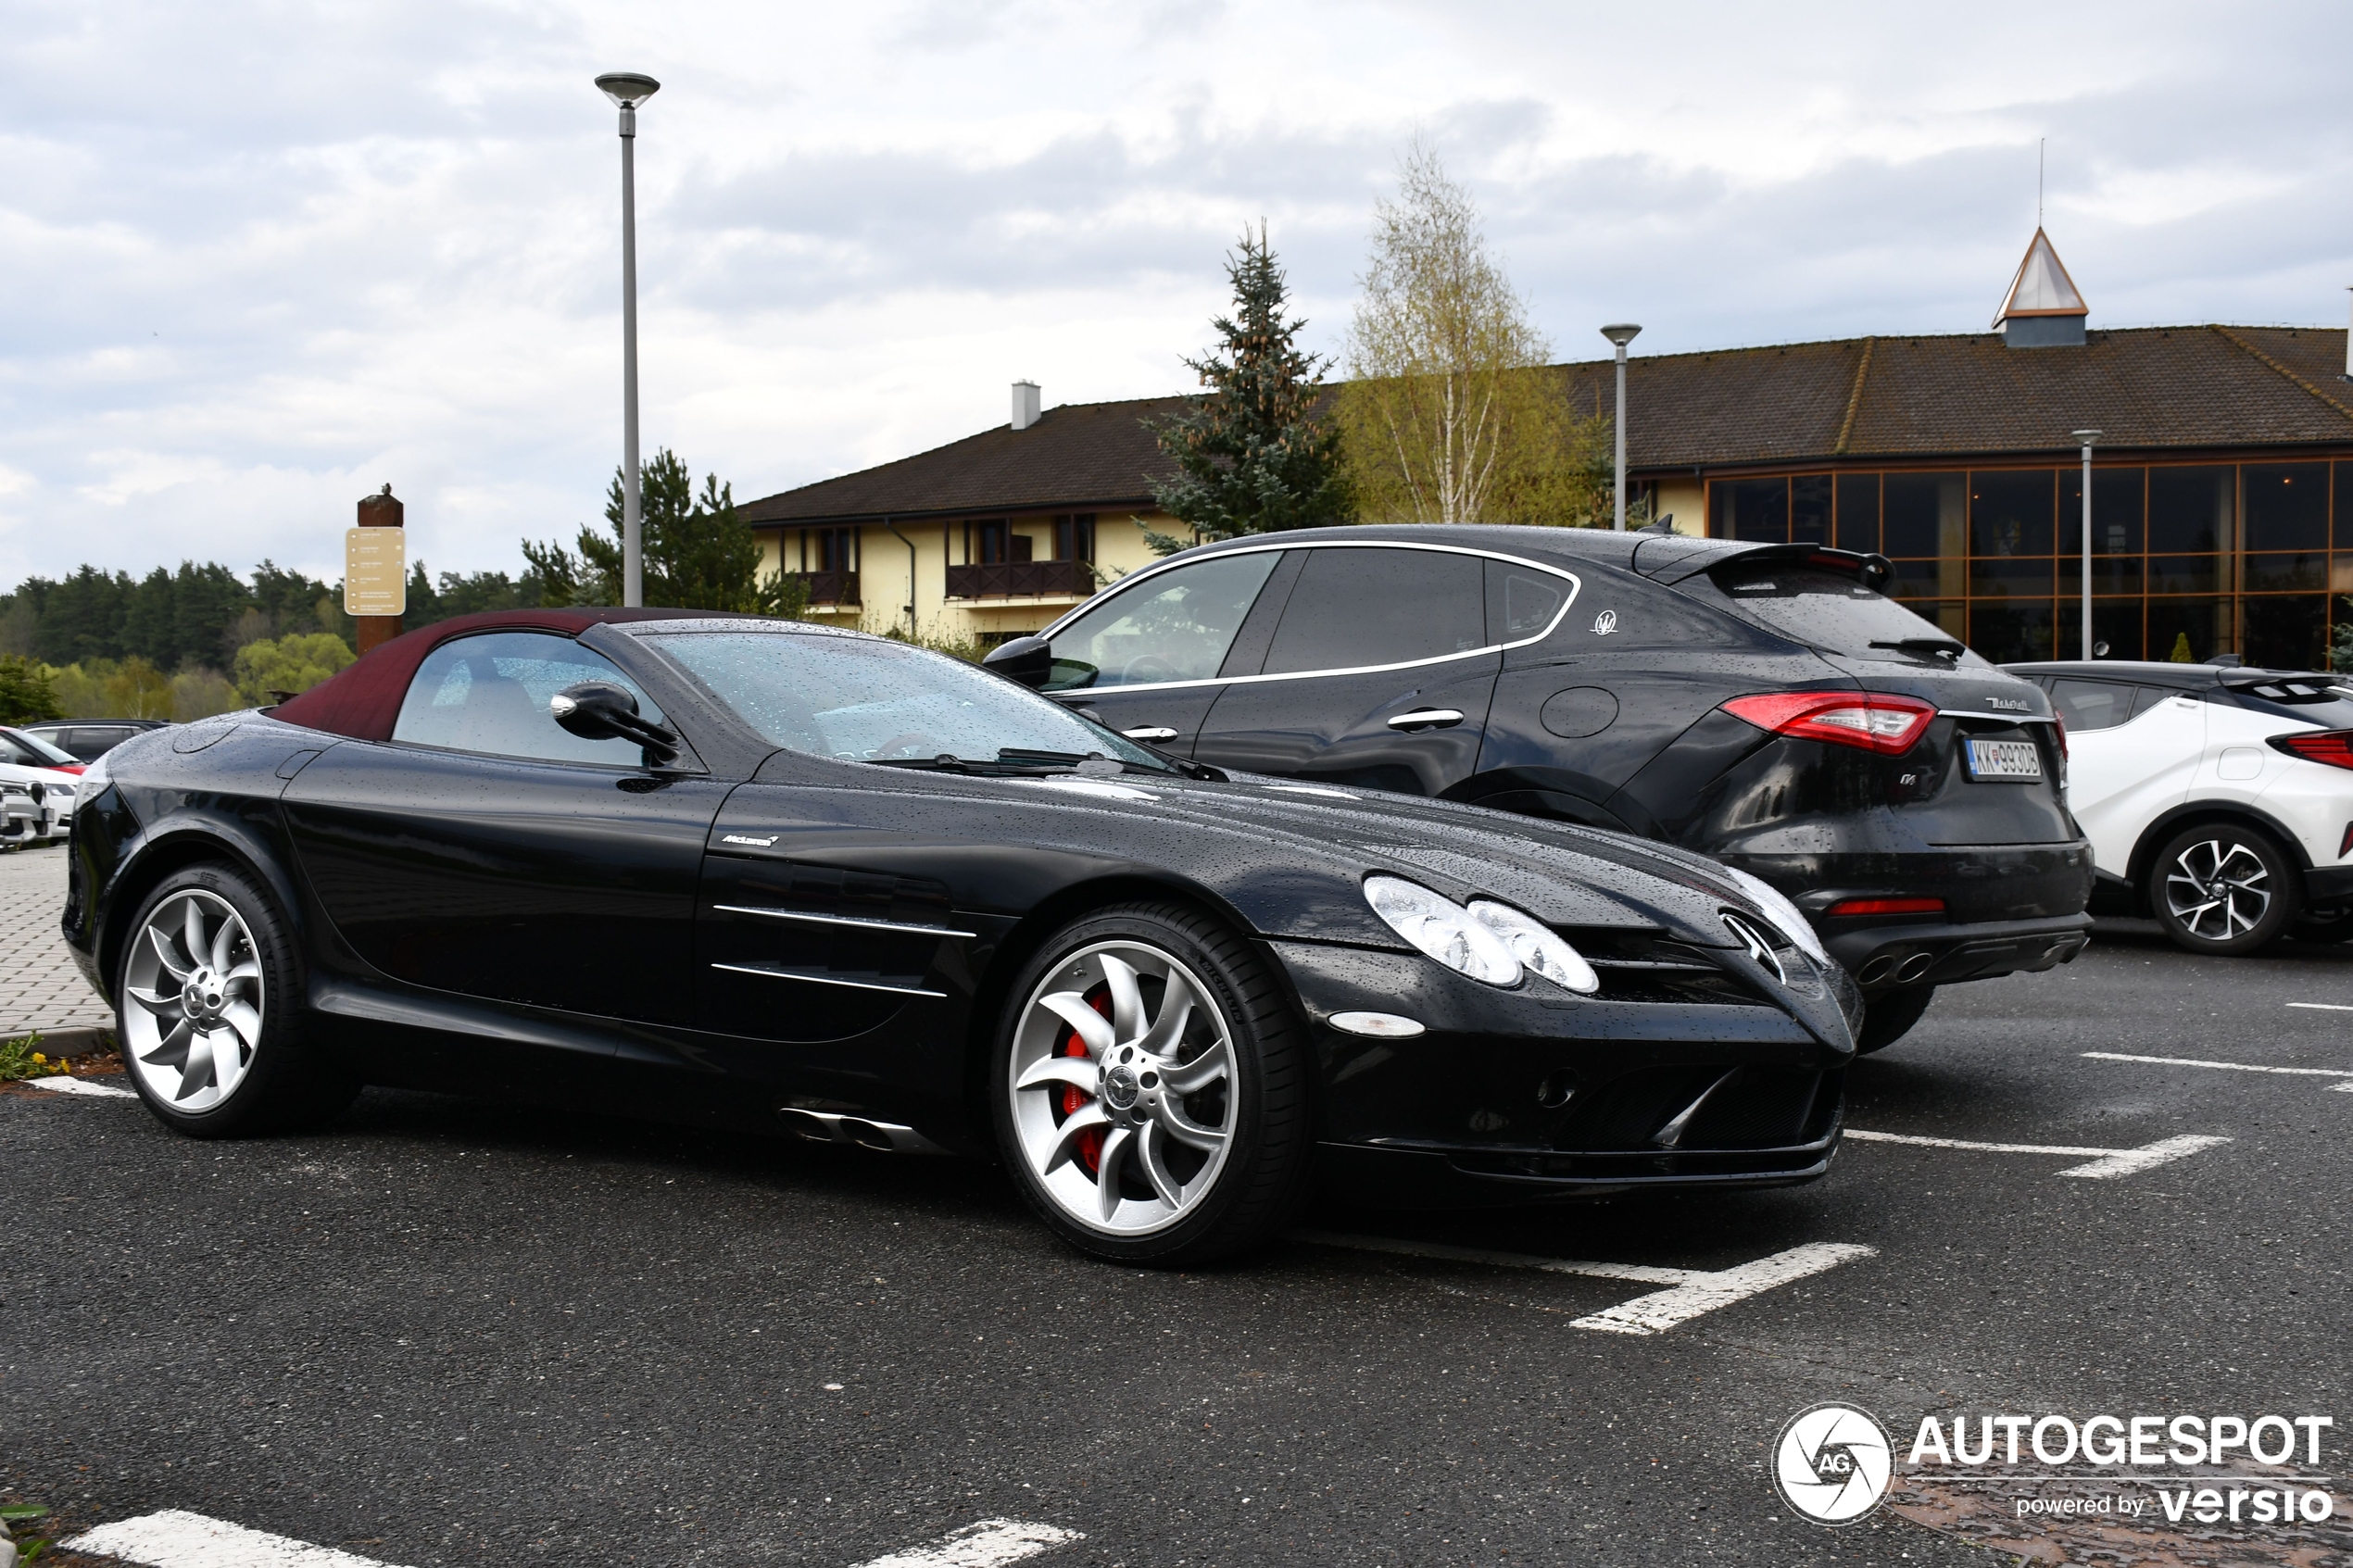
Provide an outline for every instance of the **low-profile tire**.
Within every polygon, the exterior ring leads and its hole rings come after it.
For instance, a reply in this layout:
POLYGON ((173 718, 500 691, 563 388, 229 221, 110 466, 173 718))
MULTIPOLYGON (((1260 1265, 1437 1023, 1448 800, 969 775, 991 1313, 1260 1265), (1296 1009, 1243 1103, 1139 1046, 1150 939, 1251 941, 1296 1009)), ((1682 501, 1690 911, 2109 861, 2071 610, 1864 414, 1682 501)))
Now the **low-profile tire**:
POLYGON ((1921 1019, 1939 987, 1932 985, 1898 986, 1871 997, 1867 1000, 1864 1022, 1856 1041, 1857 1055, 1869 1054, 1884 1049, 1906 1035, 1921 1019))
POLYGON ((1017 1185, 1048 1225, 1075 1248, 1107 1261, 1165 1267, 1191 1265, 1263 1243, 1289 1221, 1304 1194, 1313 1148, 1306 1047, 1284 994, 1265 960, 1222 922, 1181 904, 1140 903, 1107 908, 1073 922, 1045 942, 1011 987, 988 1076, 998 1144, 1017 1185))
POLYGON ((307 1035, 302 966, 292 934, 272 899, 244 872, 225 863, 205 862, 168 875, 141 906, 117 962, 118 1038, 127 1076, 155 1116, 178 1131, 197 1137, 232 1137, 295 1130, 327 1121, 349 1105, 359 1085, 327 1061, 307 1035))
POLYGON ((2177 834, 2155 855, 2147 873, 2146 892, 2151 911, 2174 945, 2187 951, 2221 956, 2243 955, 2263 947, 2291 929, 2303 912, 2301 879, 2295 862, 2270 834, 2233 822, 2200 825, 2177 834))

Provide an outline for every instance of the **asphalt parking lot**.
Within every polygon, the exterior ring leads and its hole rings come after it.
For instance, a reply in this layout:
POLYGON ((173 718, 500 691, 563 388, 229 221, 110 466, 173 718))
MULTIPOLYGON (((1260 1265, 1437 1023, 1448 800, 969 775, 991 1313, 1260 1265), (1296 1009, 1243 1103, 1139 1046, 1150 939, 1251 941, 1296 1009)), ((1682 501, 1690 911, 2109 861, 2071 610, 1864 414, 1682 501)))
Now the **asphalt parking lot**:
MULTIPOLYGON (((858 1564, 920 1550, 984 1519, 1032 1527, 901 1561, 1076 1563, 1992 1562, 1995 1548, 2086 1562, 2083 1541, 2009 1519, 2005 1499, 1914 1492, 1843 1531, 1802 1522, 1776 1496, 1767 1459, 1783 1422, 1818 1400, 1860 1403, 1902 1442, 1924 1416, 1996 1411, 2332 1412, 2353 1380, 2347 1288, 2352 1159, 2353 997, 2353 948, 2284 947, 2253 960, 2198 960, 2120 927, 2067 970, 1952 989, 1907 1040, 1855 1070, 1849 1128, 1910 1141, 1850 1139, 1829 1178, 1804 1189, 1461 1217, 1317 1210, 1309 1240, 1204 1273, 1136 1273, 1083 1261, 1053 1244, 988 1168, 739 1140, 426 1096, 374 1094, 322 1135, 224 1145, 178 1140, 131 1100, 13 1091, 0 1098, 0 1159, 12 1205, 0 1286, 0 1498, 51 1505, 55 1535, 176 1509, 394 1564, 858 1564), (1450 1248, 1599 1265, 1568 1273, 1442 1255, 1450 1248)), ((2353 1549, 2345 1486, 2329 1525, 2206 1533, 2230 1561, 2336 1561, 2353 1549)))

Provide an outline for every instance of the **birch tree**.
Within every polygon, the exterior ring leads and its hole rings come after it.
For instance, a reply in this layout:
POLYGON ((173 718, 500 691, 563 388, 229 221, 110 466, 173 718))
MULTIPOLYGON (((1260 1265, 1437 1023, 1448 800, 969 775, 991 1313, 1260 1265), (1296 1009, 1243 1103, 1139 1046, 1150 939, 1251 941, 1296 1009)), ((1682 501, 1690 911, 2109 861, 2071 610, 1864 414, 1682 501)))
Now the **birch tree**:
POLYGON ((1345 347, 1349 383, 1340 390, 1339 415, 1353 488, 1363 520, 1452 523, 1484 521, 1582 522, 1591 513, 1592 432, 1568 405, 1560 373, 1545 366, 1550 347, 1488 245, 1469 194, 1447 175, 1434 149, 1416 141, 1401 161, 1398 196, 1377 205, 1370 257, 1345 347))

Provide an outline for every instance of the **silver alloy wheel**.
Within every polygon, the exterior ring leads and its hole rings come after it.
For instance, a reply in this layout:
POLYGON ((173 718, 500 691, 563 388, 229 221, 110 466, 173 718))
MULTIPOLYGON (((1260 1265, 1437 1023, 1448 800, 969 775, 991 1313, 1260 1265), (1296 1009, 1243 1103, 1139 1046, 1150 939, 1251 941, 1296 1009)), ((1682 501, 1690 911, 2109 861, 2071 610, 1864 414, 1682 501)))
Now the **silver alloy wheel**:
POLYGON ((1238 1122, 1239 1092, 1231 1032, 1211 994, 1185 965, 1151 945, 1134 939, 1094 944, 1065 958, 1025 1003, 1013 1044, 1007 1085, 1016 1135, 1034 1176, 1061 1209, 1088 1229, 1120 1236, 1146 1236, 1177 1223, 1210 1193, 1227 1158, 1238 1122))
POLYGON ((152 1096, 176 1111, 201 1112, 214 1109, 231 1097, 250 1070, 261 1032, 265 997, 258 954, 251 935, 233 907, 217 894, 199 888, 182 888, 157 905, 135 937, 125 967, 123 1043, 127 1061, 152 1096))
POLYGON ((2214 838, 2193 844, 2178 855, 2165 883, 2169 911, 2191 935, 2208 941, 2226 941, 2245 934, 2261 922, 2271 906, 2267 870, 2259 856, 2242 842, 2214 838))

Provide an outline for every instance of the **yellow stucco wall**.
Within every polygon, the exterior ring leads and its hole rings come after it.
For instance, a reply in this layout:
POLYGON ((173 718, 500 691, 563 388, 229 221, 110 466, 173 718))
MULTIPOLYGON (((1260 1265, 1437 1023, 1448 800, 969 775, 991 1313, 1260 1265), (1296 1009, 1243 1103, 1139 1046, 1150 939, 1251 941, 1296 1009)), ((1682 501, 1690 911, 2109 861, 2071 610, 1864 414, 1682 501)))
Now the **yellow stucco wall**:
MULTIPOLYGON (((912 566, 914 624, 923 635, 954 637, 1014 635, 1041 630, 1084 599, 1076 596, 975 600, 945 598, 946 566, 964 563, 963 521, 898 523, 895 533, 879 523, 861 526, 858 549, 862 605, 812 614, 816 621, 878 633, 907 623, 912 566)), ((1183 533, 1182 528, 1164 513, 1146 513, 1139 527, 1128 513, 1098 513, 1094 566, 1103 585, 1157 559, 1143 537, 1145 531, 1183 533)), ((761 572, 800 570, 801 529, 788 527, 756 531, 762 552, 761 572)), ((1017 515, 1010 519, 1014 533, 1031 538, 1033 560, 1052 559, 1054 541, 1052 514, 1017 515)))

